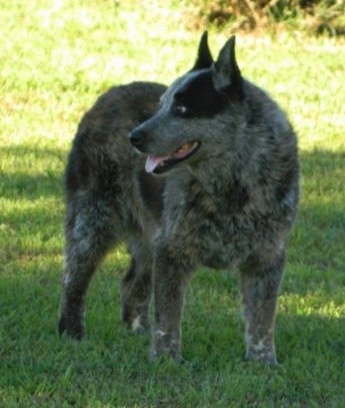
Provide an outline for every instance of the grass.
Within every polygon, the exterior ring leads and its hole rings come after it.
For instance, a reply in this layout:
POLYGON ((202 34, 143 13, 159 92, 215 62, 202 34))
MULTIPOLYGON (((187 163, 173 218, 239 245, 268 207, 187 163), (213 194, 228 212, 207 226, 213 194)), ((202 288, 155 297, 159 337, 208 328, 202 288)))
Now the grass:
MULTIPOLYGON (((135 9, 135 0, 117 7, 110 1, 87 2, 67 0, 26 2, 0 0, 2 20, 0 31, 1 88, 0 115, 0 308, 0 407, 220 407, 344 407, 345 349, 345 211, 344 188, 345 160, 344 117, 345 95, 341 88, 345 80, 345 44, 334 40, 307 38, 298 34, 281 33, 262 37, 238 36, 238 60, 245 75, 271 92, 288 112, 298 131, 303 175, 303 193, 298 222, 291 236, 286 274, 280 301, 276 340, 281 367, 275 369, 243 361, 244 351, 236 274, 200 270, 195 278, 188 297, 184 322, 184 355, 189 363, 178 367, 168 361, 151 364, 147 361, 149 338, 132 336, 120 325, 118 284, 128 264, 128 258, 122 247, 108 258, 95 278, 88 297, 87 338, 80 344, 60 340, 56 334, 56 321, 59 298, 63 243, 62 226, 64 213, 62 179, 67 153, 78 121, 97 96, 111 85, 136 79, 155 80, 167 83, 190 67, 194 59, 199 34, 184 30, 177 3, 171 2, 171 9, 159 8, 156 1, 135 9)), ((228 34, 213 32, 209 40, 216 53, 228 34)))

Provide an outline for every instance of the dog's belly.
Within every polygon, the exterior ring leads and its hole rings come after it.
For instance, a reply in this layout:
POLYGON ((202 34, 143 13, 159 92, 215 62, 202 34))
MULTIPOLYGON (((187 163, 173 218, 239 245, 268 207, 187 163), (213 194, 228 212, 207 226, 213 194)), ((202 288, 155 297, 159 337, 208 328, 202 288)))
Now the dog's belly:
POLYGON ((202 265, 210 268, 219 270, 220 269, 227 269, 235 267, 238 263, 238 262, 235 258, 233 259, 232 260, 229 256, 229 252, 227 248, 222 248, 222 251, 217 250, 216 252, 212 252, 210 251, 206 254, 203 257, 202 261, 202 265))

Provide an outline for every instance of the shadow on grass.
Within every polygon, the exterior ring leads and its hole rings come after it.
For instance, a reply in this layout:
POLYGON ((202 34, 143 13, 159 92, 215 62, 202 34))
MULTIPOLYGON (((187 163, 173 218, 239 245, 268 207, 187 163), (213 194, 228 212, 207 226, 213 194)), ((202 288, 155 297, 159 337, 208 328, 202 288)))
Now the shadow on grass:
MULTIPOLYGON (((345 197, 343 184, 345 171, 345 152, 334 152, 319 150, 310 152, 301 151, 302 185, 301 203, 297 221, 289 241, 289 261, 293 264, 304 264, 320 271, 326 271, 330 269, 341 271, 345 262, 342 244, 345 240, 345 197)), ((7 204, 3 223, 9 222, 11 229, 16 231, 21 228, 27 223, 32 229, 37 231, 42 228, 46 230, 55 230, 57 223, 61 224, 64 211, 63 175, 68 152, 61 149, 22 146, 4 147, 1 152, 5 166, 1 176, 0 193, 1 197, 14 202, 16 206, 11 211, 11 203, 7 204)))
POLYGON ((228 406, 224 401, 228 399, 242 403, 252 398, 258 401, 266 401, 268 406, 309 406, 310 399, 328 406, 335 406, 344 391, 343 386, 345 338, 344 334, 345 318, 331 318, 314 314, 300 316, 281 313, 278 318, 276 335, 278 356, 281 366, 276 369, 244 361, 243 325, 238 318, 230 318, 224 309, 216 306, 212 311, 212 316, 206 316, 203 310, 198 311, 192 319, 187 315, 184 324, 184 355, 187 361, 183 366, 177 366, 167 361, 152 364, 148 362, 149 336, 133 336, 119 324, 119 306, 114 307, 114 302, 119 300, 115 283, 96 285, 95 295, 99 300, 90 304, 86 339, 80 343, 58 338, 55 330, 56 324, 57 291, 51 287, 57 283, 55 278, 32 283, 29 277, 13 277, 0 285, 7 285, 6 297, 1 297, 3 327, 2 344, 2 365, 6 374, 0 375, 0 384, 3 391, 9 389, 12 393, 18 386, 28 398, 41 388, 41 395, 49 399, 65 395, 68 399, 80 398, 80 388, 87 394, 96 392, 98 401, 116 406, 135 406, 143 397, 147 403, 141 406, 153 406, 161 398, 168 402, 166 406, 184 406, 183 401, 193 400, 197 406, 212 406, 211 401, 223 401, 219 406, 228 406))
MULTIPOLYGON (((301 158, 304 190, 298 220, 290 241, 288 271, 285 291, 302 295, 312 290, 319 289, 329 299, 332 295, 332 288, 336 287, 333 292, 339 297, 345 283, 343 267, 345 263, 343 246, 345 226, 345 205, 343 185, 343 176, 345 172, 345 153, 341 152, 316 151, 302 152, 301 158)), ((1 195, 6 198, 37 200, 43 198, 35 208, 19 208, 10 220, 12 227, 19 230, 24 225, 36 233, 44 232, 39 238, 44 241, 61 229, 63 209, 61 205, 51 208, 47 207, 45 199, 54 198, 63 201, 62 179, 67 153, 61 150, 38 148, 19 147, 7 148, 7 156, 15 156, 18 160, 30 158, 39 162, 41 171, 12 171, 1 175, 1 195)), ((36 267, 36 258, 30 256, 30 249, 25 242, 20 244, 22 253, 26 258, 25 266, 17 271, 18 279, 6 279, 1 282, 2 289, 10 293, 20 293, 16 301, 16 314, 13 313, 13 296, 2 296, 3 318, 8 323, 5 338, 13 331, 12 336, 19 332, 21 324, 31 326, 28 332, 45 334, 45 327, 55 327, 56 310, 51 307, 51 288, 39 283, 34 278, 36 267), (30 325, 35 315, 39 315, 42 310, 50 310, 37 324, 30 325), (30 303, 30 312, 26 307, 30 303), (18 319, 17 311, 22 317, 18 319)), ((313 359, 315 354, 325 353, 332 359, 344 360, 345 318, 334 319, 313 315, 306 316, 288 315, 280 312, 278 334, 280 353, 284 360, 289 360, 289 355, 298 356, 303 350, 306 360, 313 359)), ((233 344, 236 352, 228 358, 223 358, 229 354, 229 338, 233 335, 222 327, 228 327, 229 316, 226 312, 215 319, 211 315, 218 310, 212 311, 209 321, 205 324, 205 314, 201 303, 200 310, 188 325, 185 341, 189 343, 187 353, 189 358, 207 362, 212 353, 211 360, 216 367, 225 365, 233 358, 237 361, 242 349, 241 333, 239 320, 235 320, 234 327, 236 333, 233 344)), ((90 331, 95 330, 99 331, 99 338, 105 335, 103 317, 114 312, 112 308, 103 311, 102 305, 97 303, 94 307, 98 328, 89 327, 90 331)), ((135 352, 129 352, 129 356, 124 356, 123 352, 127 347, 119 341, 118 363, 111 359, 106 364, 126 364, 127 360, 135 359, 135 352)), ((212 277, 212 284, 215 289, 233 291, 232 283, 224 289, 224 278, 212 277)), ((52 283, 54 287, 53 292, 59 289, 60 270, 52 283)), ((50 277, 50 273, 42 260, 40 274, 50 277)), ((104 304, 110 304, 110 298, 106 302, 104 291, 98 295, 104 304)), ((42 246, 42 257, 49 257, 49 250, 42 246)), ((206 278, 199 281, 198 286, 210 284, 206 278)), ((17 244, 12 248, 14 260, 17 254, 17 244)), ((89 376, 100 374, 96 368, 95 373, 90 370, 89 376)))
MULTIPOLYGON (((277 369, 244 361, 243 323, 239 314, 238 301, 224 299, 235 295, 235 278, 225 287, 226 275, 204 270, 191 295, 191 300, 186 309, 183 324, 183 337, 185 364, 177 367, 168 360, 153 364, 148 362, 149 336, 134 336, 122 327, 120 320, 119 277, 108 272, 98 275, 91 286, 88 298, 86 340, 78 344, 58 337, 56 329, 61 274, 59 262, 43 255, 12 266, 13 270, 1 279, 0 285, 2 374, 0 372, 0 387, 4 396, 8 396, 9 400, 39 401, 41 406, 87 406, 90 398, 97 398, 97 405, 126 406, 187 406, 257 406, 258 401, 264 406, 296 407, 309 406, 340 406, 344 398, 343 378, 345 363, 345 317, 334 318, 309 311, 307 315, 279 311, 276 332, 277 353, 281 366, 277 369), (209 274, 212 284, 212 291, 207 280, 209 274)), ((318 295, 328 302, 332 296, 325 288, 320 288, 318 295)))
POLYGON ((19 200, 21 199, 34 200, 41 197, 62 197, 63 179, 64 168, 67 156, 65 151, 58 149, 35 147, 17 146, 2 148, 1 154, 4 165, 4 170, 1 175, 1 196, 8 199, 14 199, 19 200))
MULTIPOLYGON (((3 277, 0 285, 2 294, 0 302, 2 312, 3 334, 4 344, 7 338, 15 338, 19 333, 38 341, 42 338, 46 340, 55 333, 60 287, 60 266, 57 260, 43 263, 40 257, 22 269, 21 274, 12 274, 3 277)), ((223 303, 217 304, 215 299, 211 310, 202 309, 202 304, 207 302, 210 295, 204 291, 201 298, 196 303, 188 305, 185 312, 183 323, 184 352, 187 362, 220 368, 232 362, 243 362, 244 347, 243 336, 244 324, 236 305, 236 311, 227 309, 223 303)), ((331 362, 341 358, 345 364, 345 316, 335 317, 320 314, 310 306, 308 315, 279 311, 276 329, 276 337, 278 352, 281 362, 287 362, 300 354, 313 361, 316 355, 333 355, 331 362)), ((120 302, 119 289, 120 277, 107 273, 97 277, 88 297, 86 341, 93 343, 95 348, 101 346, 118 353, 122 362, 135 357, 137 350, 127 346, 126 342, 133 342, 140 347, 147 347, 147 336, 135 336, 125 329, 120 322, 120 302)), ((329 301, 329 294, 319 291, 319 297, 329 301)), ((145 354, 145 349, 139 352, 145 354)), ((36 343, 32 342, 33 349, 36 343)))
MULTIPOLYGON (((5 170, 1 175, 1 184, 2 196, 13 196, 13 194, 30 199, 48 195, 60 195, 62 191, 64 170, 67 159, 68 152, 61 149, 43 148, 39 147, 16 146, 3 148, 1 153, 4 162, 8 161, 10 167, 16 167, 16 163, 20 170, 12 169, 6 173, 6 163, 5 170)), ((317 193, 343 194, 344 199, 344 190, 340 191, 336 191, 336 185, 340 189, 345 171, 345 152, 333 152, 322 150, 317 150, 310 152, 300 152, 303 187, 302 194, 303 200, 302 205, 307 206, 310 200, 314 198, 317 193)))

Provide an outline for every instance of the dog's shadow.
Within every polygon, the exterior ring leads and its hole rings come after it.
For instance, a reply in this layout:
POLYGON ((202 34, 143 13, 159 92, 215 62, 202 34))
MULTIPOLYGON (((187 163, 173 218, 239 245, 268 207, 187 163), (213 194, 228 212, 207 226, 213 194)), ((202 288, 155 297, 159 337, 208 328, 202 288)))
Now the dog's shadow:
POLYGON ((15 145, 1 148, 4 159, 3 168, 1 172, 1 196, 10 199, 15 197, 17 200, 24 199, 33 200, 42 197, 61 197, 63 200, 63 178, 64 168, 67 156, 66 151, 56 148, 31 147, 23 145, 15 145))
MULTIPOLYGON (((345 172, 345 153, 318 150, 310 152, 301 152, 302 181, 302 198, 297 223, 290 237, 288 248, 288 259, 282 294, 292 293, 302 298, 315 292, 317 297, 324 292, 326 302, 330 302, 334 293, 339 302, 345 285, 343 267, 345 263, 343 245, 345 238, 345 201, 342 183, 345 172), (327 199, 327 193, 336 200, 327 199)), ((184 330, 184 350, 188 359, 202 361, 212 360, 214 364, 220 365, 225 364, 232 359, 236 362, 244 354, 243 327, 239 309, 238 287, 234 277, 229 280, 221 273, 207 271, 199 280, 193 294, 202 300, 188 300, 183 326, 184 330), (207 306, 208 295, 199 294, 210 288, 218 293, 227 292, 230 300, 226 301, 221 298, 215 298, 212 305, 207 306)), ((21 200, 50 199, 58 199, 61 205, 54 207, 39 206, 30 208, 16 208, 16 215, 8 215, 8 220, 14 229, 18 227, 28 218, 36 230, 42 229, 40 215, 45 215, 45 229, 49 228, 61 230, 63 215, 63 173, 67 152, 59 149, 31 148, 24 146, 6 147, 4 155, 27 159, 28 157, 41 162, 38 170, 34 167, 33 172, 13 169, 4 167, 1 176, 1 193, 3 198, 21 200)), ((307 316, 279 308, 276 334, 278 354, 281 361, 289 361, 291 354, 312 359, 321 354, 344 362, 345 346, 345 318, 316 314, 311 306, 311 311, 307 316)), ((111 308, 99 314, 99 324, 104 326, 104 316, 115 312, 111 308)), ((37 280, 26 282, 30 287, 39 285, 37 280)), ((94 328, 94 323, 89 326, 90 333, 94 328)))

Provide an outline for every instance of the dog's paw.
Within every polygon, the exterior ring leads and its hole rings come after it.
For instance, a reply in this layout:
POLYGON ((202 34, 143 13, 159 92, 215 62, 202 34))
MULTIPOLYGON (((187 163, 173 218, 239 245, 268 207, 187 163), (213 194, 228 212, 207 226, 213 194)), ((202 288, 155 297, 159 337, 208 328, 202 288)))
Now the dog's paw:
POLYGON ((259 353, 256 351, 248 351, 246 355, 246 360, 249 361, 255 361, 263 363, 267 365, 274 366, 278 366, 279 364, 276 358, 276 356, 274 352, 263 352, 259 353))
POLYGON ((145 333, 149 331, 149 325, 148 320, 139 315, 131 321, 130 326, 131 329, 133 333, 137 334, 141 334, 145 333))
POLYGON ((135 334, 139 335, 144 334, 148 332, 150 327, 148 320, 145 316, 140 315, 136 315, 134 318, 124 317, 122 319, 123 324, 131 331, 135 334))
POLYGON ((149 356, 149 361, 151 362, 162 361, 167 360, 172 361, 178 364, 183 364, 186 362, 185 360, 180 353, 172 352, 173 351, 169 350, 162 351, 162 350, 158 351, 157 349, 151 348, 149 356))
POLYGON ((77 322, 64 316, 59 317, 58 326, 58 332, 61 337, 66 336, 71 339, 80 341, 84 336, 85 332, 85 328, 81 322, 77 322))
POLYGON ((183 363, 184 361, 183 356, 182 358, 181 352, 180 341, 170 337, 169 335, 164 332, 160 330, 156 330, 154 334, 153 343, 150 352, 150 360, 153 361, 166 357, 178 363, 183 363))

